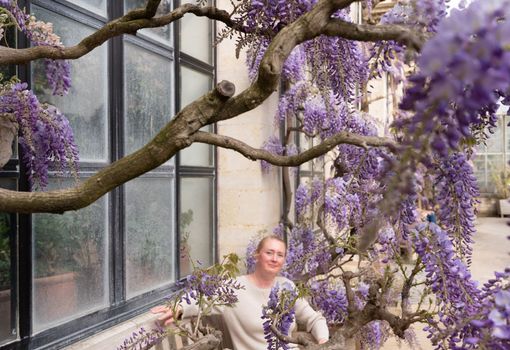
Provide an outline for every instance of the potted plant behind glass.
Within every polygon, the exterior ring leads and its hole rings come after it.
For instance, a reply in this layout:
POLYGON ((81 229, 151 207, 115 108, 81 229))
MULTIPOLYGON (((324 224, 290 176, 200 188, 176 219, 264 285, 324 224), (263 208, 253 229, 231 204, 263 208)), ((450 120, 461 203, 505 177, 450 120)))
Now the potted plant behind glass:
POLYGON ((181 213, 180 218, 180 250, 179 254, 180 262, 180 277, 187 275, 191 273, 191 248, 188 241, 191 233, 190 230, 190 226, 193 220, 193 209, 189 209, 181 213))
POLYGON ((510 215, 510 169, 508 166, 500 170, 496 171, 492 173, 493 181, 495 188, 495 194, 499 200, 499 214, 503 217, 506 215, 510 215))
POLYGON ((41 324, 54 323, 73 315, 83 308, 101 302, 103 291, 101 285, 103 259, 100 257, 104 254, 103 239, 104 231, 103 216, 104 206, 100 203, 95 203, 83 210, 70 212, 63 215, 47 214, 38 214, 34 219, 34 237, 35 241, 34 254, 34 306, 36 323, 41 324))

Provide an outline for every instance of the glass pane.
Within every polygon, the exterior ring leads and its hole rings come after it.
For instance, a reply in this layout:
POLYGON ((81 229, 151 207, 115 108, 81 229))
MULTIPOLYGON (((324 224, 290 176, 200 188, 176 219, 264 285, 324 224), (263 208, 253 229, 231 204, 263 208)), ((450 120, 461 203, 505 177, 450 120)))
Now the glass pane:
MULTIPOLYGON (((15 238, 11 234, 14 224, 12 215, 7 213, 0 213, 0 316, 0 344, 15 339, 17 334, 15 322, 16 318, 15 313, 16 308, 14 295, 12 293, 13 281, 11 259, 11 239, 15 238)), ((0 178, 0 188, 16 189, 16 184, 15 180, 9 179, 4 179, 0 178)))
POLYGON ((131 297, 167 284, 174 281, 174 250, 175 232, 174 228, 173 179, 144 177, 130 181, 125 186, 125 193, 126 205, 125 210, 126 250, 127 296, 131 297))
MULTIPOLYGON (((181 32, 181 51, 187 54, 207 63, 212 63, 212 58, 211 21, 204 17, 198 17, 192 14, 187 14, 179 21, 181 32)), ((195 4, 198 2, 194 0, 184 0, 180 3, 191 3, 195 4)))
POLYGON ((212 190, 213 186, 213 178, 181 178, 181 193, 180 197, 181 201, 180 226, 181 241, 180 262, 180 275, 183 276, 190 273, 192 264, 198 260, 205 266, 210 266, 213 262, 213 258, 212 251, 213 247, 212 240, 213 229, 212 212, 213 194, 212 190))
MULTIPOLYGON (((34 241, 33 254, 34 273, 33 296, 33 329, 37 332, 89 312, 102 308, 108 304, 108 225, 107 200, 105 196, 84 209, 67 212, 63 215, 55 214, 33 214, 33 237, 34 241)), ((54 189, 71 185, 72 180, 60 180, 50 179, 49 189, 54 189)))
MULTIPOLYGON (((212 87, 212 77, 183 66, 181 68, 181 107, 184 107, 209 91, 212 87)), ((189 166, 213 166, 213 147, 205 144, 196 143, 181 151, 181 164, 189 166)), ((213 129, 211 125, 202 128, 203 131, 212 132, 213 129)))
POLYGON ((171 114, 172 74, 172 64, 171 60, 129 43, 125 42, 125 112, 126 116, 125 133, 125 150, 126 154, 132 153, 145 145, 169 121, 171 114))
POLYGON ((498 123, 498 127, 494 130, 494 132, 487 141, 487 152, 490 153, 500 153, 504 152, 504 148, 503 127, 503 119, 501 118, 498 123))
POLYGON ((495 192, 496 188, 495 183, 497 181, 497 177, 502 175, 500 174, 505 171, 505 164, 503 155, 487 155, 487 168, 488 166, 487 172, 488 192, 495 192))
POLYGON ((73 3, 86 9, 90 11, 106 17, 106 13, 107 9, 106 5, 107 1, 105 0, 67 0, 71 3, 73 3))
MULTIPOLYGON (((139 32, 144 34, 152 38, 164 43, 171 44, 172 41, 171 26, 167 25, 159 28, 153 28, 140 30, 139 32)), ((142 8, 146 6, 147 0, 124 0, 125 13, 135 8, 142 8)), ((169 13, 172 9, 172 0, 162 0, 157 10, 156 17, 169 13)))
POLYGON ((479 155, 474 158, 474 159, 473 163, 474 173, 478 181, 479 188, 481 193, 487 193, 486 169, 485 162, 485 155, 479 155))
MULTIPOLYGON (((44 63, 41 59, 32 63, 33 69, 32 74, 33 88, 40 100, 57 106, 68 118, 74 131, 76 144, 77 143, 82 161, 108 161, 108 130, 107 113, 108 109, 107 66, 107 45, 103 44, 88 54, 79 59, 71 61, 72 86, 68 96, 53 96, 46 82, 44 63)), ((94 32, 94 29, 62 16, 56 14, 37 6, 33 5, 32 10, 39 19, 53 23, 55 32, 60 35, 65 46, 75 45, 82 38, 94 32)))

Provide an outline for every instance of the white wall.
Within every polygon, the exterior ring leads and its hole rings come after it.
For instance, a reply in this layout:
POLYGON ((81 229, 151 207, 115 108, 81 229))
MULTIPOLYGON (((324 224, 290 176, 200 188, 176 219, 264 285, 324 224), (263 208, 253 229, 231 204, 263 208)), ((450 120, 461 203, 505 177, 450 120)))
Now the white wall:
MULTIPOLYGON (((274 169, 268 174, 263 174, 259 162, 254 162, 231 150, 218 149, 218 245, 220 259, 225 253, 235 252, 243 256, 247 244, 251 237, 264 230, 270 233, 278 223, 280 215, 280 194, 281 190, 278 170, 274 169)), ((268 101, 254 110, 234 119, 218 123, 218 134, 234 137, 254 147, 260 147, 267 138, 277 131, 273 123, 277 100, 276 92, 268 101)), ((236 84, 236 95, 249 85, 244 52, 239 59, 235 58, 235 43, 231 41, 224 41, 217 48, 217 81, 228 80, 236 84)), ((217 6, 221 9, 227 9, 230 5, 229 0, 219 0, 217 6)))

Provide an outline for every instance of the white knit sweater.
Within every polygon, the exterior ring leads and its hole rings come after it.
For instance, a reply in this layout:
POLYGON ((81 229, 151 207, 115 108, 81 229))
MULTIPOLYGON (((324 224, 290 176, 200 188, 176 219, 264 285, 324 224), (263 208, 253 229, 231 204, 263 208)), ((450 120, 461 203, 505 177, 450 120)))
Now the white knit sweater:
MULTIPOLYGON (((213 312, 222 314, 224 321, 228 328, 233 344, 235 350, 264 350, 268 347, 263 332, 262 307, 268 303, 271 288, 260 288, 256 286, 245 275, 237 278, 238 282, 246 288, 237 291, 238 301, 234 307, 224 307, 218 308, 213 312)), ((318 312, 314 311, 305 299, 298 299, 295 305, 295 315, 298 322, 305 325, 308 332, 310 331, 316 340, 329 339, 329 332, 325 318, 318 312)), ((197 314, 198 310, 197 305, 192 302, 191 306, 183 302, 183 318, 191 317, 197 314)), ((293 285, 291 281, 283 277, 277 277, 275 282, 281 285, 284 283, 289 283, 293 285)), ((294 321, 291 331, 295 329, 296 325, 294 321)))

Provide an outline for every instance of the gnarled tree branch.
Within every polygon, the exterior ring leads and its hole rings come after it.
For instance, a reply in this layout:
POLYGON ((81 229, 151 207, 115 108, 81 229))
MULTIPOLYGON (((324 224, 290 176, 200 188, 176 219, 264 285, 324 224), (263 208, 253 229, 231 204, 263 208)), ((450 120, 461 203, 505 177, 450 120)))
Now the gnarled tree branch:
POLYGON ((306 162, 325 154, 338 145, 344 143, 366 148, 370 146, 377 147, 387 147, 393 151, 396 149, 396 143, 390 139, 382 137, 369 136, 365 136, 354 134, 347 132, 341 132, 325 140, 320 144, 309 149, 299 154, 291 156, 284 156, 271 153, 265 150, 254 148, 237 139, 221 135, 198 131, 190 137, 192 141, 214 145, 219 147, 231 149, 237 151, 247 158, 253 160, 264 160, 274 165, 281 166, 298 166, 306 162))
MULTIPOLYGON (((325 153, 341 142, 363 147, 382 146, 395 150, 397 145, 391 140, 377 137, 363 137, 341 133, 328 139, 320 145, 296 156, 284 157, 273 155, 268 152, 254 149, 236 140, 204 133, 197 131, 204 125, 232 118, 258 106, 277 89, 284 63, 295 46, 325 33, 332 20, 331 15, 339 9, 349 6, 354 0, 320 0, 313 9, 279 32, 272 41, 261 62, 257 79, 253 84, 236 97, 224 98, 233 96, 233 84, 219 84, 218 88, 184 108, 176 117, 161 130, 155 138, 140 150, 106 167, 74 188, 58 191, 31 193, 0 190, 0 211, 25 213, 38 212, 61 212, 82 208, 90 204, 112 189, 160 165, 193 142, 205 142, 236 150, 252 159, 263 159, 275 165, 295 166, 325 153)), ((186 13, 193 13, 198 16, 203 16, 222 21, 228 25, 235 26, 227 12, 211 7, 200 7, 188 4, 182 6, 166 15, 157 18, 151 17, 156 1, 150 1, 145 9, 134 10, 122 17, 109 23, 90 36, 82 40, 78 45, 67 48, 56 48, 41 46, 25 49, 0 49, 0 64, 18 63, 27 62, 38 58, 71 59, 81 57, 109 39, 118 35, 129 33, 134 34, 138 29, 162 26, 180 18, 186 13)))
POLYGON ((147 144, 139 150, 117 161, 106 167, 74 188, 45 192, 20 192, 0 189, 0 211, 5 212, 33 213, 38 212, 61 213, 65 211, 79 209, 89 205, 114 188, 155 168, 162 164, 173 156, 180 150, 191 145, 190 136, 206 124, 209 117, 217 112, 234 92, 233 83, 223 81, 218 84, 217 88, 208 93, 186 107, 180 112, 147 144))
POLYGON ((406 45, 420 52, 424 39, 416 35, 411 28, 399 25, 371 25, 350 23, 340 19, 331 19, 324 28, 323 34, 330 36, 339 36, 347 39, 361 41, 373 41, 392 40, 406 45))
POLYGON ((9 48, 0 46, 0 65, 15 64, 21 64, 38 59, 44 58, 59 59, 76 59, 85 55, 111 38, 124 34, 135 34, 139 29, 159 27, 169 24, 183 17, 185 14, 190 13, 222 22, 226 25, 235 29, 241 29, 232 20, 228 12, 212 6, 203 7, 192 4, 185 4, 179 7, 167 14, 159 17, 153 17, 155 13, 154 6, 160 1, 149 1, 146 9, 136 9, 129 12, 125 15, 108 23, 73 47, 64 47, 38 46, 21 49, 9 48))

